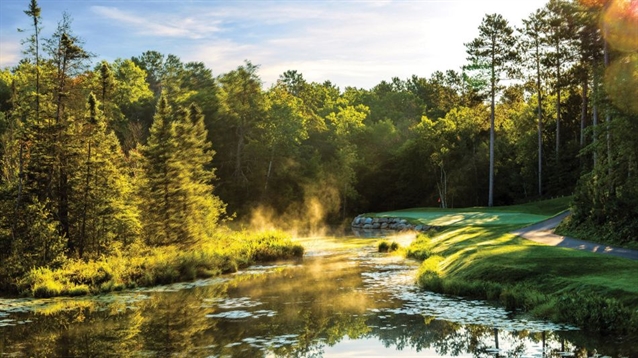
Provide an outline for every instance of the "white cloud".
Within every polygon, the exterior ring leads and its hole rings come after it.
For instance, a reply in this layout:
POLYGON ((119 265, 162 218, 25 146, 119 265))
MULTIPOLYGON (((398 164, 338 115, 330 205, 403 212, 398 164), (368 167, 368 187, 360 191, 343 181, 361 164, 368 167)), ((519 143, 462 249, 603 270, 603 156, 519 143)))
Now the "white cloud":
POLYGON ((217 73, 229 71, 241 64, 244 58, 261 65, 260 75, 267 85, 273 83, 281 73, 292 68, 301 72, 306 79, 319 81, 330 80, 341 87, 350 86, 369 88, 381 81, 393 77, 406 78, 412 75, 427 76, 435 70, 459 69, 465 62, 466 57, 464 43, 472 40, 477 34, 477 29, 485 13, 499 12, 516 23, 545 2, 540 0, 530 0, 523 5, 517 2, 514 10, 513 4, 502 1, 399 1, 392 2, 386 1, 331 3, 327 6, 324 2, 286 3, 268 3, 258 9, 240 8, 227 8, 219 12, 225 18, 243 22, 243 26, 262 29, 265 39, 257 43, 244 44, 241 39, 199 44, 191 47, 187 56, 191 60, 203 61, 217 73), (280 32, 268 35, 272 24, 278 25, 280 32))
POLYGON ((14 65, 18 62, 22 55, 21 50, 21 46, 19 41, 11 41, 8 39, 2 39, 0 42, 0 68, 14 65))
POLYGON ((92 11, 100 16, 113 20, 123 26, 131 27, 137 30, 138 34, 155 36, 178 37, 184 37, 194 39, 202 38, 216 32, 221 30, 216 24, 197 17, 184 17, 179 14, 166 14, 136 15, 132 13, 126 12, 114 7, 92 6, 92 11))
MULTIPOLYGON (((360 1, 203 1, 181 2, 110 2, 118 6, 88 6, 71 11, 77 13, 88 9, 90 14, 80 16, 96 25, 90 29, 95 33, 94 38, 85 38, 91 50, 111 58, 128 57, 152 48, 166 54, 173 53, 185 61, 202 61, 218 75, 242 65, 245 58, 261 66, 259 73, 266 86, 274 83, 280 74, 289 69, 299 70, 307 80, 322 82, 328 79, 340 87, 352 86, 369 88, 392 77, 406 78, 414 74, 425 77, 437 70, 459 69, 465 62, 466 57, 464 44, 476 37, 483 14, 499 12, 515 24, 537 8, 543 6, 546 0, 507 1, 503 0, 364 0, 360 1)), ((0 64, 15 64, 20 56, 19 46, 3 39, 0 64)))

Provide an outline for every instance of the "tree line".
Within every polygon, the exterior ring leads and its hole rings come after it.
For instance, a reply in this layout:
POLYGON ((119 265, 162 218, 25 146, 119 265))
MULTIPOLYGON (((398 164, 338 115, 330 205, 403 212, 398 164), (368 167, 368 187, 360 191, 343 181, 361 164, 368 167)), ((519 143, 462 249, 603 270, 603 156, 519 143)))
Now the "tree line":
POLYGON ((190 244, 210 236, 222 221, 235 216, 243 219, 260 206, 279 214, 298 211, 312 216, 316 205, 326 220, 337 223, 357 213, 421 206, 463 207, 506 204, 574 194, 572 224, 628 240, 638 237, 636 164, 638 149, 634 73, 638 59, 622 40, 622 18, 613 2, 551 0, 516 28, 498 14, 485 15, 475 39, 467 44, 467 66, 422 77, 384 80, 370 89, 347 87, 342 89, 331 82, 309 82, 296 70, 285 71, 270 88, 264 88, 257 65, 247 61, 231 71, 216 76, 201 62, 183 62, 178 56, 150 50, 129 59, 96 62, 73 31, 71 18, 65 14, 50 38, 41 37, 41 12, 36 0, 31 0, 25 12, 31 25, 25 30, 24 56, 18 65, 0 71, 0 211, 0 261, 7 272, 22 272, 32 267, 52 265, 69 257, 89 258, 107 254, 114 246, 142 242, 148 245, 190 244))

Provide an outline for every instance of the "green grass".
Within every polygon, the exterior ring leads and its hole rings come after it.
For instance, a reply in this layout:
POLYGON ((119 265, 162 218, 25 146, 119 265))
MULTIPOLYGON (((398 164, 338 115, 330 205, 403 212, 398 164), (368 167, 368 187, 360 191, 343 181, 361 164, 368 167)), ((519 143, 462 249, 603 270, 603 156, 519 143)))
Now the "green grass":
POLYGON ((450 227, 483 226, 495 226, 512 225, 520 227, 525 226, 542 221, 567 209, 571 198, 565 197, 555 199, 505 207, 479 207, 456 209, 426 208, 418 208, 370 214, 365 216, 378 217, 399 217, 407 219, 410 223, 415 224, 450 227))
POLYGON ((536 218, 551 217, 566 208, 567 201, 561 198, 553 201, 500 208, 492 208, 473 212, 495 217, 487 224, 482 220, 473 220, 477 215, 467 216, 467 209, 458 211, 414 210, 405 211, 419 220, 429 221, 443 218, 461 216, 465 218, 441 229, 434 235, 420 235, 406 251, 418 253, 410 256, 425 259, 418 280, 420 285, 429 290, 468 297, 494 300, 498 301, 510 309, 523 309, 539 317, 576 324, 584 329, 605 333, 638 333, 638 262, 625 259, 542 245, 510 234, 513 229, 536 222, 536 218), (418 213, 425 213, 424 217, 418 218, 418 213), (417 255, 424 252, 428 255, 417 255))
POLYGON ((187 249, 170 246, 152 248, 141 245, 135 245, 125 252, 114 250, 115 254, 92 261, 69 260, 60 269, 39 268, 33 269, 23 276, 18 283, 17 288, 23 295, 36 297, 75 296, 115 291, 140 286, 151 286, 208 277, 235 271, 254 263, 303 257, 304 248, 300 245, 293 243, 289 235, 281 232, 269 232, 259 233, 237 232, 221 234, 210 240, 187 249))

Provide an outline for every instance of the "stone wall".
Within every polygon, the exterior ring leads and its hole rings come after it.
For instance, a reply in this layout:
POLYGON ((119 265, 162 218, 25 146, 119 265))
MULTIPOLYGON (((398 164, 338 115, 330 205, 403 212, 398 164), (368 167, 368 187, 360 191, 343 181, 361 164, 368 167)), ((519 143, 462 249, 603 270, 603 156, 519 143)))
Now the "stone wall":
POLYGON ((351 227, 356 229, 371 230, 385 230, 408 231, 426 231, 431 227, 427 225, 414 225, 409 223, 406 219, 395 217, 367 217, 363 215, 359 215, 352 220, 351 227))

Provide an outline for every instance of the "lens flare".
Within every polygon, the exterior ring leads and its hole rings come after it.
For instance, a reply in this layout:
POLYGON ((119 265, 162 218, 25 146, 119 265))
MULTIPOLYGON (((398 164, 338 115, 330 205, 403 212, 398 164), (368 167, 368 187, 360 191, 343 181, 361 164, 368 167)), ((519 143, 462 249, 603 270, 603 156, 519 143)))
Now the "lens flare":
POLYGON ((638 0, 612 0, 607 8, 601 18, 601 27, 603 35, 608 43, 617 50, 625 52, 635 52, 638 48, 638 0))
POLYGON ((597 8, 605 6, 605 4, 609 2, 609 0, 579 0, 579 3, 584 6, 586 7, 593 8, 597 8))
POLYGON ((605 90, 609 96, 613 104, 622 110, 631 113, 638 113, 638 101, 635 100, 638 98, 638 54, 628 54, 612 63, 606 70, 604 82, 605 90))

